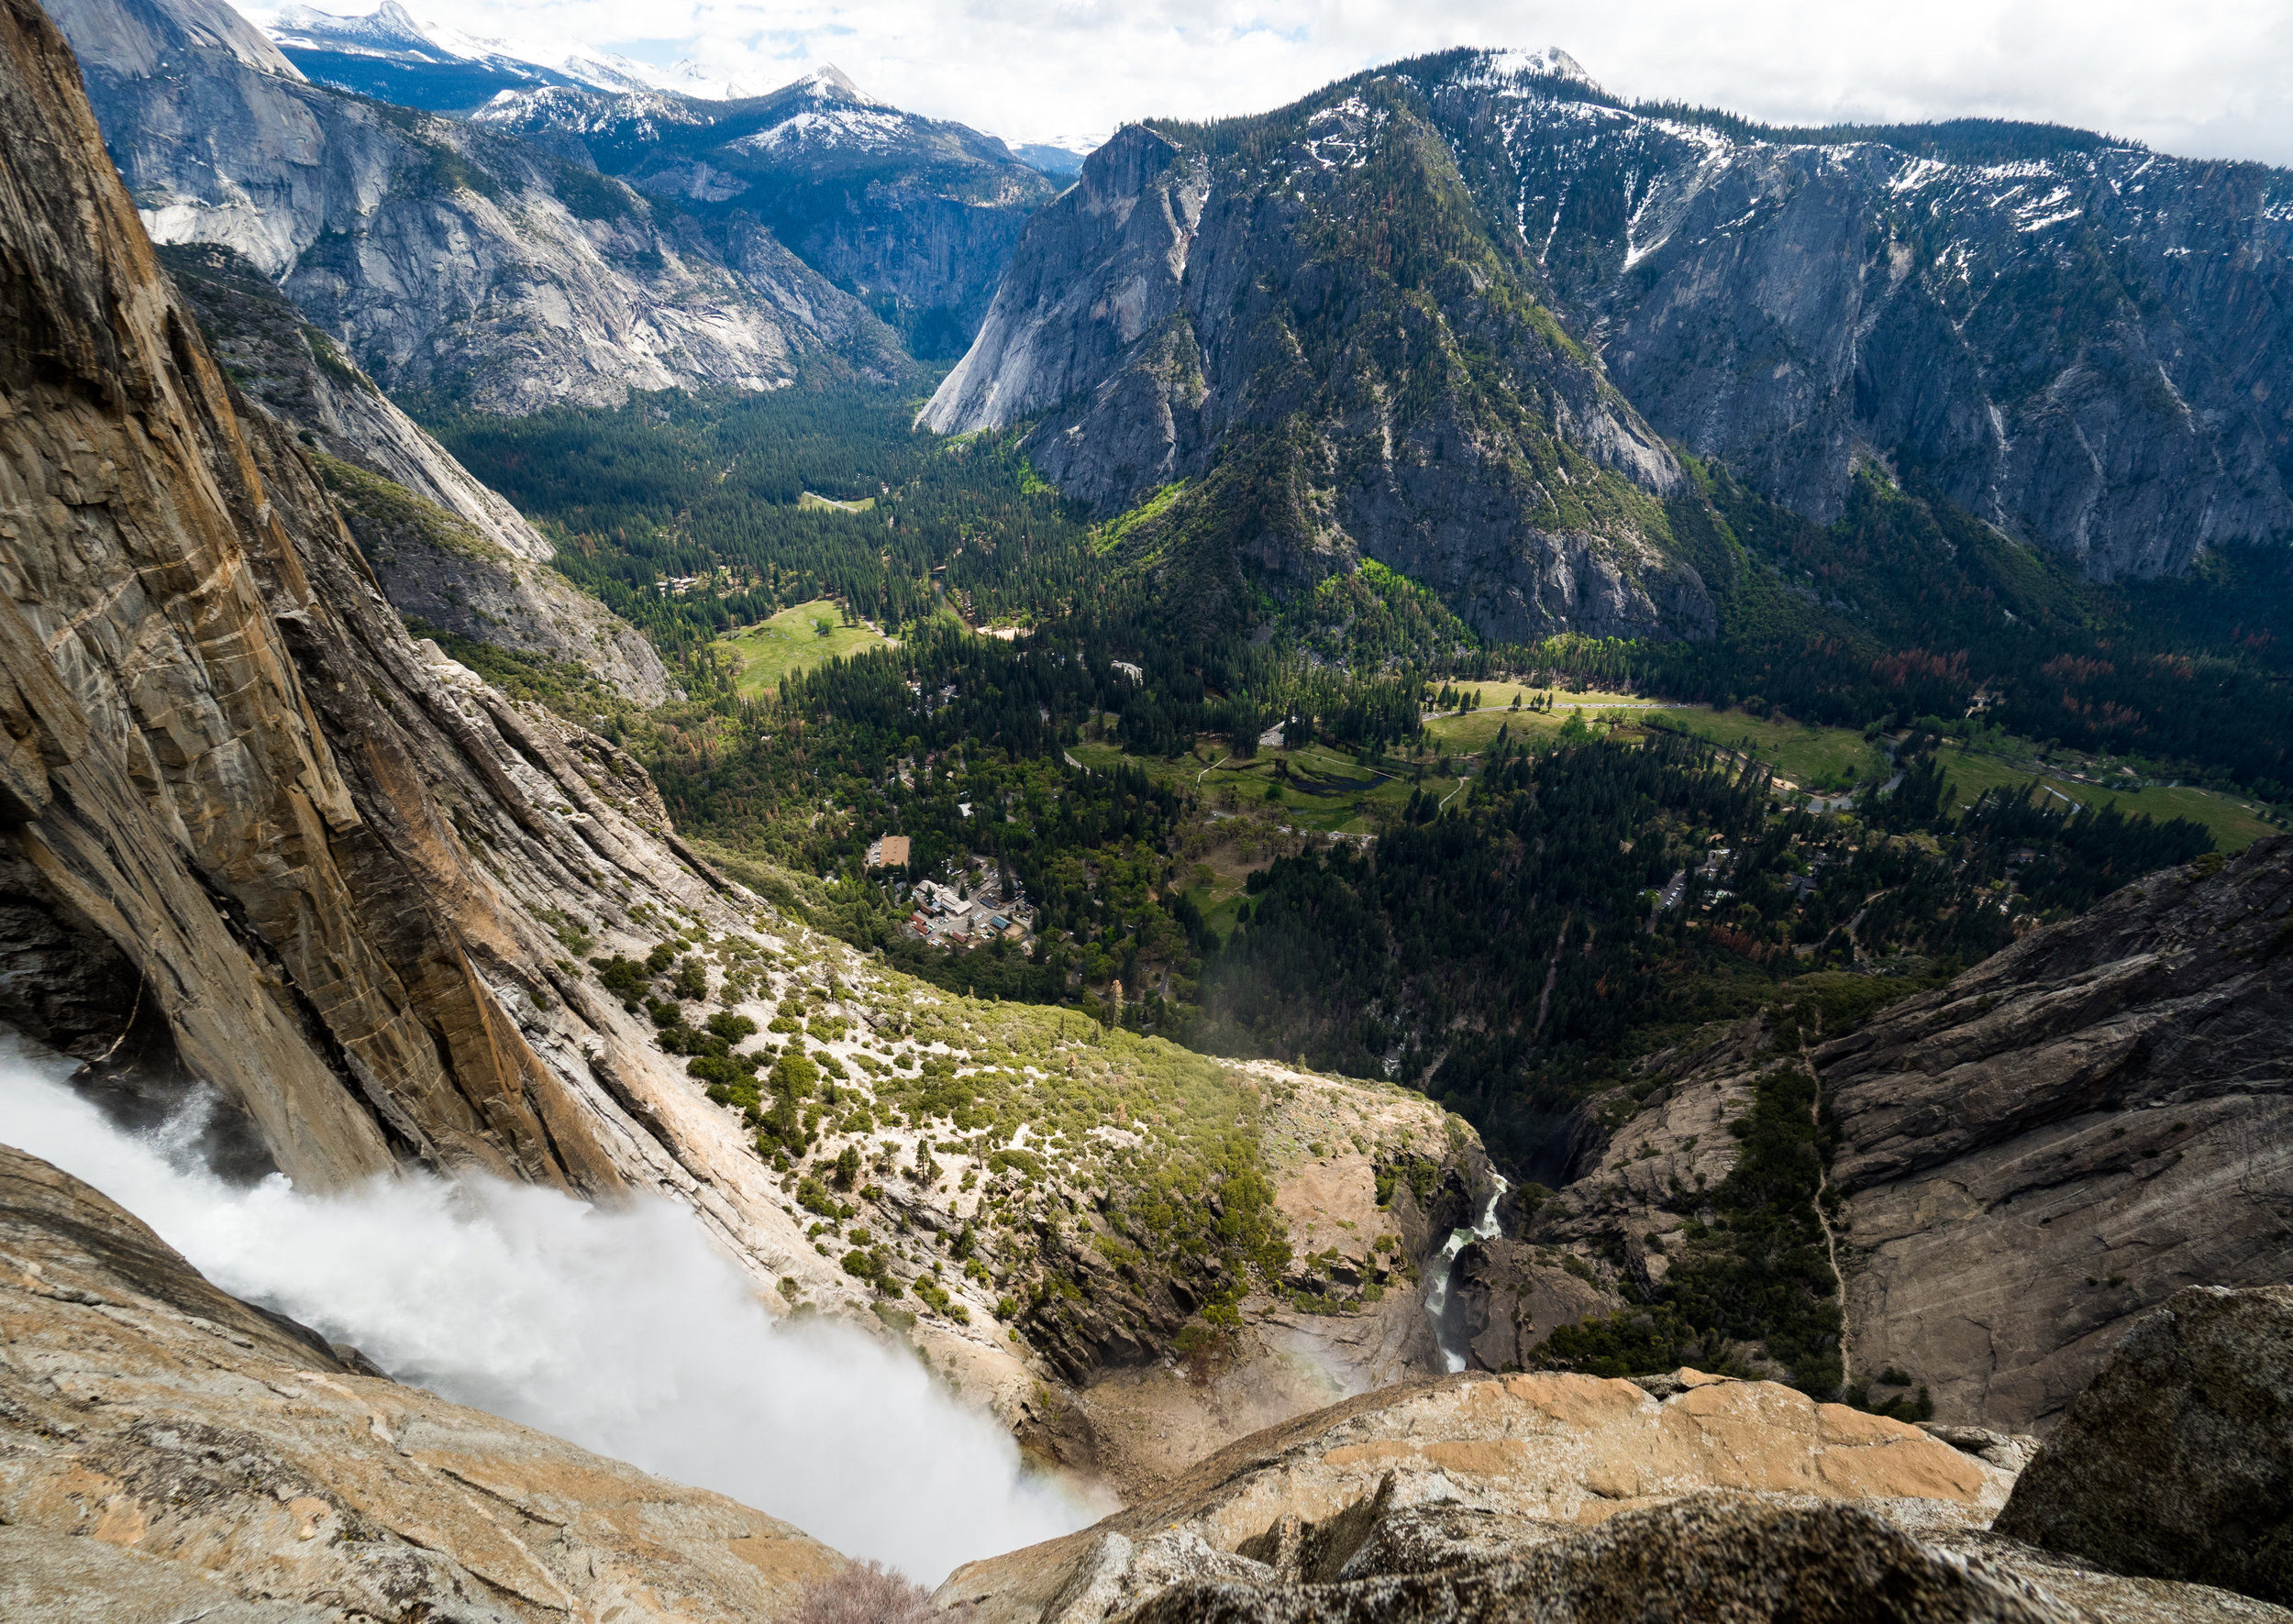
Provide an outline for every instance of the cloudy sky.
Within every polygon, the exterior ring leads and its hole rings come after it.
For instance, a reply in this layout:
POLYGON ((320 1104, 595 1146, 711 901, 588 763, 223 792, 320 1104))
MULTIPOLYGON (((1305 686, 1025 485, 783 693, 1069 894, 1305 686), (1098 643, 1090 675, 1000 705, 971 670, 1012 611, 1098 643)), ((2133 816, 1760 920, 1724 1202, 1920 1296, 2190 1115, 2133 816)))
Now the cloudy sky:
MULTIPOLYGON (((1562 46, 1617 94, 1718 105, 1775 123, 1919 119, 1977 115, 2058 121, 2137 138, 2170 152, 2293 161, 2293 0, 1885 0, 1605 1, 1558 5, 1534 0, 402 0, 415 16, 478 34, 540 42, 578 40, 665 65, 685 56, 760 90, 834 61, 870 92, 915 111, 958 119, 1015 139, 1075 140, 1145 115, 1195 116, 1265 109, 1362 67, 1450 45, 1562 46)), ((371 11, 375 0, 319 0, 324 10, 371 11)))

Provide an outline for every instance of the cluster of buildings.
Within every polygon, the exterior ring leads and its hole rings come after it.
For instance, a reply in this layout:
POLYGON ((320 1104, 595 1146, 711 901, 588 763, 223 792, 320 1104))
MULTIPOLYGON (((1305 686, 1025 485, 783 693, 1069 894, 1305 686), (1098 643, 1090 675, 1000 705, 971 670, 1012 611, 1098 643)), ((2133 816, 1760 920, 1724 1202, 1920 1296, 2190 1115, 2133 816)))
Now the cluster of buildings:
POLYGON ((970 948, 985 945, 998 937, 1024 945, 1031 935, 1035 909, 1024 900, 1006 900, 1000 895, 1000 884, 991 878, 977 892, 967 897, 956 887, 927 879, 917 883, 911 899, 914 906, 905 928, 919 940, 943 946, 970 948))

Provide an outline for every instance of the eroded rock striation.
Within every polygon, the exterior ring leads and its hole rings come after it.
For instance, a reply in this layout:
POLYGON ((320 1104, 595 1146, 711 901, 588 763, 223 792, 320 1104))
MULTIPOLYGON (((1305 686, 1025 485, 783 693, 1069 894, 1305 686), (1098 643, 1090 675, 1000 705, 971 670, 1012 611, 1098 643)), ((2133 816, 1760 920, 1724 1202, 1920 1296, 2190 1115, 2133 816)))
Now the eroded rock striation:
POLYGON ((2283 1040, 2293 1015, 2293 841, 2279 835, 2236 856, 2155 875, 2116 892, 2086 915, 2038 932, 1936 992, 1909 1000, 1813 1054, 1841 1138, 1830 1176, 1843 1191, 1850 1358, 1866 1374, 1896 1365, 1932 1387, 1939 1417, 2017 1429, 2052 1424, 2137 1320, 2188 1286, 2262 1286, 2284 1279, 2293 1226, 2293 1061, 2283 1040))
POLYGON ((1828 1238, 1808 1222, 1819 1278, 1844 1278, 1845 1374, 1851 1384, 1886 1376, 1898 1397, 1924 1388, 1939 1422, 2012 1432, 2049 1431, 2137 1321, 2188 1287, 2264 1287, 2285 1279, 2293 1235, 2293 1080, 2282 1035, 2293 1022, 2293 841, 2281 836, 2130 884, 2082 916, 2043 928, 1938 989, 1904 999, 1846 1033, 1828 1039, 1792 1022, 1756 1018, 1648 1061, 1644 1078, 1586 1107, 1570 1181, 1541 1206, 1515 1241, 1490 1243, 1489 1339, 1474 1346, 1486 1364, 1536 1363, 1534 1342, 1505 1323, 1505 1281, 1559 1264, 1610 1294, 1586 1312, 1664 1302, 1671 1272, 1705 1243, 1761 1088, 1786 1074, 1813 1078, 1811 1145, 1828 1139, 1828 1238))
POLYGON ((555 549, 506 500, 481 483, 393 403, 238 253, 217 244, 161 247, 158 256, 197 319, 208 347, 244 402, 275 420, 305 447, 393 607, 434 628, 581 668, 633 702, 650 708, 676 692, 656 650, 637 630, 547 566, 555 549))
POLYGON ((50 1165, 0 1145, 0 1613, 16 1624, 205 1618, 244 1624, 330 1619, 510 1621, 573 1618, 745 1620, 792 1617, 806 1585, 842 1568, 844 1558, 785 1523, 717 1495, 669 1483, 557 1439, 381 1377, 312 1331, 221 1292, 130 1214, 50 1165))
POLYGON ((269 1159, 306 1187, 327 1188, 419 1157, 604 1195, 636 1181, 687 1191, 721 1230, 770 1251, 785 1216, 764 1204, 762 1170, 634 1021, 569 977, 547 920, 567 904, 718 906, 717 880, 681 856, 645 774, 611 746, 503 697, 410 640, 328 501, 305 448, 260 410, 239 411, 153 254, 102 147, 68 49, 39 10, 25 3, 1 13, 0 102, 17 138, 0 162, 0 275, 14 321, 0 346, 0 720, 9 741, 0 789, 0 927, 13 969, 0 1016, 120 1081, 205 1079, 246 1117, 269 1159))

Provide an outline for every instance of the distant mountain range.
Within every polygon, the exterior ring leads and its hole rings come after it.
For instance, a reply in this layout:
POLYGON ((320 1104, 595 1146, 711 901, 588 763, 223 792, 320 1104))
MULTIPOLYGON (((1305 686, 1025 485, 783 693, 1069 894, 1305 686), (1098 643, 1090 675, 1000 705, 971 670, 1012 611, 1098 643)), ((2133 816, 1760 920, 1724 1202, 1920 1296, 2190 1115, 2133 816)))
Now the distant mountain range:
POLYGON ((2286 542, 2293 524, 2293 173, 2257 165, 2182 160, 2074 129, 1986 121, 1874 128, 1775 130, 1711 110, 1623 104, 1563 52, 1452 51, 1358 74, 1272 114, 1209 123, 1131 126, 1090 158, 1078 186, 1035 216, 972 350, 939 387, 922 420, 944 433, 1031 422, 1030 456, 1059 487, 1113 514, 1180 481, 1187 489, 1129 536, 1141 558, 1236 602, 1235 569, 1309 580, 1366 556, 1433 585, 1484 634, 1510 637, 1555 629, 1699 635, 1711 613, 1662 509, 1686 487, 1678 450, 1711 458, 1806 518, 1831 523, 1865 474, 1890 482, 1911 469, 1994 528, 2101 580, 2183 573, 2205 551, 2286 542))
POLYGON ((1715 111, 1621 102, 1563 52, 1447 51, 1355 76, 1272 114, 1202 125, 1135 125, 1095 151, 1063 193, 1070 151, 1027 148, 888 105, 829 67, 773 91, 590 51, 472 39, 388 4, 365 17, 289 7, 267 38, 217 0, 56 0, 112 149, 157 239, 220 242, 246 255, 383 386, 493 412, 620 400, 631 387, 770 387, 823 369, 891 379, 917 360, 958 360, 923 419, 945 432, 1030 423, 1035 463, 1062 489, 1113 514, 1172 482, 1190 486, 1138 545, 1232 602, 1251 569, 1306 577, 1368 557, 1430 582, 1487 635, 1572 629, 1699 636, 1714 611, 1663 516, 1702 457, 1818 524, 1836 518, 1858 478, 1919 474, 1966 512, 2100 580, 2183 573, 2202 554, 2293 536, 2293 176, 2261 166, 2184 161, 2075 129, 1982 121, 1876 128, 1774 130, 1715 111))
MULTIPOLYGON (((364 16, 340 16, 297 4, 282 8, 265 31, 285 58, 311 80, 404 105, 445 112, 471 112, 502 94, 555 86, 617 94, 661 94, 706 102, 743 102, 770 96, 772 87, 713 75, 690 58, 665 69, 580 44, 548 46, 473 38, 439 22, 419 22, 394 0, 364 16)), ((1029 143, 1005 145, 1004 151, 1048 175, 1069 178, 1077 172, 1091 146, 1029 143)), ((857 101, 879 107, 833 65, 814 75, 837 86, 857 101)))
POLYGON ((576 155, 651 197, 711 225, 754 217, 816 270, 866 301, 919 358, 953 359, 975 334, 1028 216, 1059 190, 1042 170, 1021 160, 1002 141, 963 126, 925 118, 873 98, 831 66, 762 97, 703 102, 656 90, 613 93, 560 84, 504 90, 470 116, 473 123, 576 155))
POLYGON ((547 84, 581 86, 610 92, 664 91, 704 100, 739 99, 757 93, 738 83, 712 77, 689 59, 665 70, 581 46, 548 48, 475 39, 440 23, 419 23, 394 0, 364 16, 342 16, 295 4, 281 8, 266 32, 287 59, 312 80, 406 105, 439 111, 465 111, 504 90, 547 84))

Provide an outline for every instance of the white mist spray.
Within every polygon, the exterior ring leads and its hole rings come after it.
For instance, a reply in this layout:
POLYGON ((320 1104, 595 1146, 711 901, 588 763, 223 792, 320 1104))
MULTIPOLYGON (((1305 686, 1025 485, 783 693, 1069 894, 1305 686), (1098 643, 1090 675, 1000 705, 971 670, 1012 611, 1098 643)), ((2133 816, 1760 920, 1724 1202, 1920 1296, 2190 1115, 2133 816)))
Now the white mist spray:
POLYGON ((958 1406, 915 1361, 844 1326, 776 1323, 686 1210, 659 1199, 604 1211, 550 1192, 490 1179, 403 1177, 326 1199, 302 1195, 278 1176, 249 1188, 223 1184, 184 1154, 199 1124, 180 1119, 141 1138, 120 1132, 31 1055, 0 1050, 0 1139, 78 1176, 137 1215, 218 1285, 355 1345, 398 1378, 774 1514, 850 1555, 877 1557, 929 1584, 960 1563, 1070 1531, 1091 1515, 1056 1488, 1024 1473, 1014 1442, 989 1419, 958 1406))

